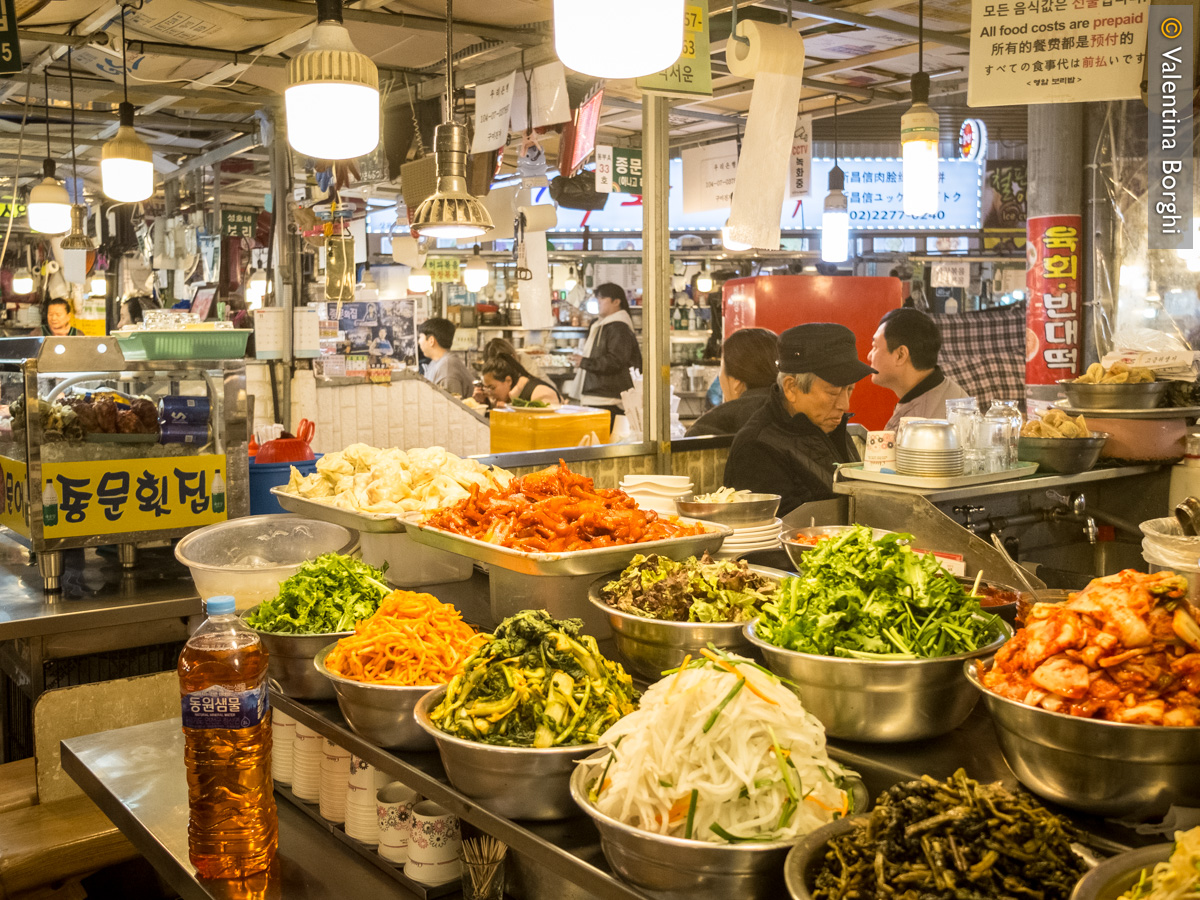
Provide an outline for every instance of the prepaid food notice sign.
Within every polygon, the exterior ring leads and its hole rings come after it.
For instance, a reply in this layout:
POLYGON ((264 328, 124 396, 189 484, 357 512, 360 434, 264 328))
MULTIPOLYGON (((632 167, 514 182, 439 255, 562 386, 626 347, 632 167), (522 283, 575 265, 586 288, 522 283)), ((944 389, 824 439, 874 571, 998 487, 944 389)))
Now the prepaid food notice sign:
POLYGON ((1149 0, 972 0, 968 93, 968 106, 977 107, 1076 102, 1138 98, 1146 55, 1149 0))

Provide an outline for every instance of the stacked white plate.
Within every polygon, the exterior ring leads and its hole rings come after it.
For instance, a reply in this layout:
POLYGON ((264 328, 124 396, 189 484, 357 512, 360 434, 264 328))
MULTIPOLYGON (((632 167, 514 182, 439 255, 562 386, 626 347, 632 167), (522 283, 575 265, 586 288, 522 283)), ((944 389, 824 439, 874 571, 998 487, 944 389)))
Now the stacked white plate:
POLYGON ((724 541, 715 556, 719 559, 734 559, 753 551, 772 549, 781 546, 782 522, 781 518, 775 518, 772 523, 766 525, 738 528, 724 541))
POLYGON ((685 498, 692 493, 694 485, 688 476, 645 475, 627 475, 621 480, 620 489, 634 498, 640 508, 652 510, 662 515, 677 515, 675 500, 685 498))
POLYGON ((325 739, 321 769, 319 796, 319 807, 322 818, 336 823, 345 822, 347 796, 351 767, 351 752, 332 741, 325 739))
POLYGON ((297 798, 310 802, 318 802, 320 795, 322 765, 324 758, 324 739, 319 733, 300 722, 297 722, 295 739, 293 743, 292 790, 297 798))
POLYGON ((964 466, 964 454, 962 449, 945 450, 921 449, 908 450, 896 448, 896 470, 898 474, 912 476, 953 476, 962 474, 964 466))

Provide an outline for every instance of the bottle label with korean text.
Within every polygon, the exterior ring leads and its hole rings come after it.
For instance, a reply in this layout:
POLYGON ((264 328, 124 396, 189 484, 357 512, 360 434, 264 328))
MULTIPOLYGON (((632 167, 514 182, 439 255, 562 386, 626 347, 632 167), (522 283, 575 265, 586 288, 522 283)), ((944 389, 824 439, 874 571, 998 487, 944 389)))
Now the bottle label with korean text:
POLYGON ((269 692, 266 685, 247 690, 235 690, 223 685, 213 685, 202 690, 181 697, 183 727, 195 729, 240 729, 257 725, 264 717, 269 707, 269 692))

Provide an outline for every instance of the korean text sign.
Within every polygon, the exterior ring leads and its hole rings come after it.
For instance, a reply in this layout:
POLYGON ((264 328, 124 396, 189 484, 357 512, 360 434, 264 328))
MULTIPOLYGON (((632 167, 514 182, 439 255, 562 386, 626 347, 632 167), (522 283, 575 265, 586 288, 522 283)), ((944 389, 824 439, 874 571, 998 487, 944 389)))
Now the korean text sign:
POLYGON ((637 86, 642 92, 684 97, 712 95, 712 81, 708 5, 707 0, 686 3, 684 10, 684 40, 681 54, 672 66, 660 72, 637 79, 637 86))
POLYGON ((227 516, 223 484, 227 474, 226 457, 222 453, 194 456, 46 464, 42 475, 44 537, 58 538, 196 527, 226 520, 227 516), (47 503, 47 499, 57 499, 57 505, 47 503))
POLYGON ((616 148, 609 146, 597 146, 596 187, 599 192, 639 195, 643 194, 642 150, 635 148, 616 148))
POLYGON ((28 519, 28 499, 25 494, 27 481, 27 465, 23 462, 0 456, 0 525, 28 538, 30 534, 28 519))
POLYGON ((1026 335, 1026 385, 1051 385, 1062 379, 1078 377, 1081 352, 1081 312, 1079 302, 1079 283, 1082 248, 1082 216, 1040 216, 1027 219, 1027 286, 1029 294, 1026 335))

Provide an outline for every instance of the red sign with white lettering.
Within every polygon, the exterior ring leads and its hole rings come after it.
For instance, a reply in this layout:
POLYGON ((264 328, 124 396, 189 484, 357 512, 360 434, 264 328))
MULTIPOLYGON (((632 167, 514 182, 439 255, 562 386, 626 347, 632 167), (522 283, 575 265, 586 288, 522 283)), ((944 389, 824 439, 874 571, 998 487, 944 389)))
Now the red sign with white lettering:
POLYGON ((1082 350, 1080 291, 1080 275, 1082 247, 1082 217, 1069 215, 1032 217, 1027 219, 1027 280, 1026 385, 1051 385, 1060 380, 1079 376, 1082 350))

